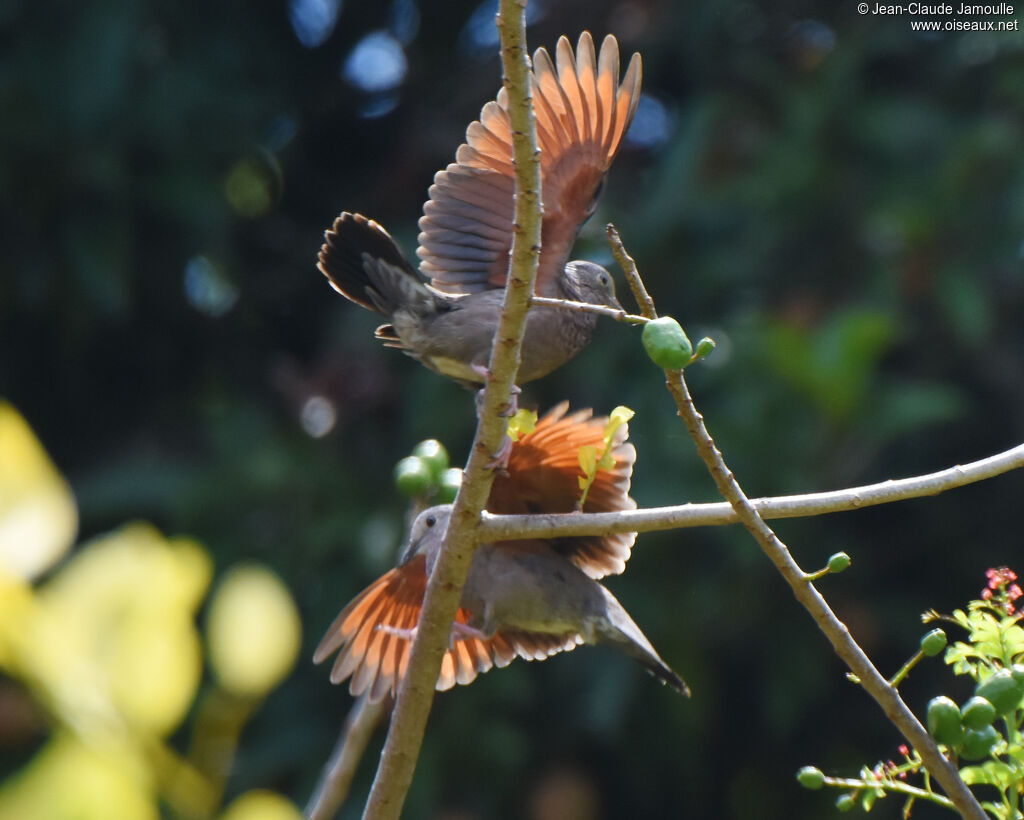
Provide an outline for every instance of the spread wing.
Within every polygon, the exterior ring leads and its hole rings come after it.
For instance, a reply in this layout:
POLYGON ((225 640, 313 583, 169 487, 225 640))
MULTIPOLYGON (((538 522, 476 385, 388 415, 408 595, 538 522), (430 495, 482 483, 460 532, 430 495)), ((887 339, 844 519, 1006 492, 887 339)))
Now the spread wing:
MULTIPOLYGON (((575 511, 581 492, 578 479, 583 475, 578 458, 580 446, 595 446, 599 458, 604 450, 605 417, 593 418, 589 409, 567 415, 568 403, 564 401, 539 420, 533 432, 520 438, 511 448, 506 474, 496 475, 486 509, 495 514, 566 513, 575 511)), ((614 535, 569 537, 548 542, 553 549, 566 557, 592 578, 598 578, 623 572, 635 539, 635 532, 614 535)), ((636 456, 635 448, 627 442, 628 426, 622 425, 611 442, 615 465, 611 470, 598 470, 584 506, 584 512, 609 512, 636 508, 636 502, 629 495, 632 471, 636 456)))
MULTIPOLYGON (((559 38, 554 62, 545 48, 538 49, 533 60, 533 98, 541 160, 543 216, 541 250, 536 289, 539 294, 552 295, 580 228, 594 210, 600 186, 634 114, 640 95, 641 63, 639 54, 634 54, 620 83, 618 41, 608 34, 597 55, 589 32, 582 32, 575 56, 567 37, 559 38)), ((457 150, 455 162, 436 175, 419 226, 421 270, 432 278, 431 285, 446 292, 463 293, 505 287, 513 219, 513 153, 507 94, 503 88, 496 100, 484 106, 479 120, 468 126, 465 143, 457 150)))
MULTIPOLYGON (((338 684, 351 677, 349 688, 353 697, 368 693, 370 701, 378 701, 387 695, 393 696, 407 669, 414 631, 418 624, 426 587, 425 558, 421 554, 408 563, 392 569, 356 596, 336 618, 315 651, 314 662, 319 664, 336 651, 340 650, 333 664, 330 680, 338 684)), ((530 660, 544 658, 582 643, 582 638, 574 634, 558 636, 520 632, 499 632, 489 639, 458 635, 445 653, 436 689, 447 690, 458 684, 467 684, 494 666, 505 667, 517 656, 530 660)), ((456 615, 456 621, 467 624, 470 614, 461 608, 456 615)))

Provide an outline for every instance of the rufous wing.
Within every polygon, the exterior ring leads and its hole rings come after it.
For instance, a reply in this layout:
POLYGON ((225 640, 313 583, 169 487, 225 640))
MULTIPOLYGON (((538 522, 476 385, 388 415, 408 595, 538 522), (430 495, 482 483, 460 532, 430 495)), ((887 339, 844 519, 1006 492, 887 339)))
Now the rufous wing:
MULTIPOLYGON (((420 554, 407 563, 392 569, 356 596, 337 617, 314 652, 314 663, 321 663, 337 650, 330 677, 332 683, 341 683, 350 678, 349 690, 354 697, 367 693, 371 702, 395 694, 398 684, 406 674, 414 631, 418 625, 426 584, 425 558, 420 554)), ((546 649, 566 640, 543 635, 537 640, 516 636, 511 640, 499 632, 489 639, 461 635, 453 640, 443 659, 436 689, 445 690, 457 684, 469 684, 477 675, 497 666, 504 667, 518 656, 542 657, 561 649, 546 649)), ((471 614, 460 608, 456 621, 467 623, 471 614)))
MULTIPOLYGON (((540 295, 553 295, 556 278, 561 276, 580 227, 595 209, 597 194, 635 112, 639 100, 642 69, 639 54, 634 54, 620 83, 618 43, 612 34, 605 37, 598 55, 589 31, 580 36, 575 56, 567 37, 558 40, 554 61, 545 49, 538 49, 533 60, 533 98, 541 160, 543 218, 541 251, 536 289, 540 295)), ((513 218, 513 153, 507 94, 503 88, 495 100, 484 106, 479 119, 468 126, 465 143, 457 150, 455 162, 436 175, 419 226, 421 270, 430 277, 432 286, 450 293, 467 293, 505 286, 513 218)))
MULTIPOLYGON (((593 446, 599 458, 605 449, 604 435, 608 418, 594 418, 590 409, 567 414, 568 402, 562 402, 542 417, 533 432, 523 436, 512 446, 505 473, 495 477, 487 507, 490 512, 500 514, 564 513, 576 511, 581 494, 579 479, 584 475, 579 463, 579 451, 582 446, 593 446)), ((637 504, 629 495, 632 471, 636 456, 635 448, 627 442, 629 426, 621 425, 611 442, 615 463, 611 470, 599 469, 589 490, 583 512, 610 512, 635 509, 637 504)), ((549 544, 591 577, 598 578, 623 572, 635 539, 635 532, 602 536, 578 536, 552 540, 549 544)))

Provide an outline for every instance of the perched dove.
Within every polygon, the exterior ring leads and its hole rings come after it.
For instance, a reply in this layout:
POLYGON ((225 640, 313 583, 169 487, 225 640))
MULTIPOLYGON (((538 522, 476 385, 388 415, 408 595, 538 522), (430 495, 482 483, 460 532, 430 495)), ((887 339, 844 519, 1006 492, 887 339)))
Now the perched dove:
MULTIPOLYGON (((542 659, 585 643, 611 645, 637 660, 659 680, 688 695, 687 685, 660 657, 618 601, 596 578, 623 570, 636 534, 515 541, 481 545, 475 553, 436 687, 441 690, 468 683, 493 666, 505 666, 517 656, 530 660, 542 659)), ((351 676, 350 693, 376 700, 394 692, 406 669, 428 578, 445 537, 451 506, 443 505, 427 509, 417 517, 399 564, 354 598, 332 624, 313 655, 318 664, 339 649, 330 680, 339 684, 351 676)), ((580 497, 578 449, 588 444, 603 452, 606 419, 592 419, 588 410, 567 416, 564 403, 540 420, 534 432, 524 436, 512 447, 506 475, 497 475, 487 508, 496 513, 559 513, 573 511, 580 497)), ((597 472, 583 509, 589 512, 622 511, 637 506, 628 494, 635 453, 623 424, 612 439, 613 468, 597 472)))
MULTIPOLYGON (((503 302, 513 230, 513 155, 507 96, 503 88, 496 100, 485 105, 456 154, 456 161, 436 175, 419 226, 420 269, 431 281, 424 282, 383 227, 362 215, 343 212, 326 233, 317 264, 335 289, 350 300, 387 318, 375 335, 387 345, 399 348, 431 369, 471 387, 485 382, 491 345, 503 302)), ((590 33, 582 33, 575 56, 567 38, 559 39, 554 62, 543 47, 533 55, 533 93, 541 161, 543 214, 541 250, 535 292, 540 296, 585 302, 621 309, 610 273, 596 263, 567 260, 580 227, 594 211, 605 176, 633 116, 640 96, 641 61, 635 53, 620 83, 618 41, 607 35, 597 55, 590 33)), ((527 318, 518 381, 522 384, 550 373, 581 351, 591 341, 597 314, 534 305, 527 318)))

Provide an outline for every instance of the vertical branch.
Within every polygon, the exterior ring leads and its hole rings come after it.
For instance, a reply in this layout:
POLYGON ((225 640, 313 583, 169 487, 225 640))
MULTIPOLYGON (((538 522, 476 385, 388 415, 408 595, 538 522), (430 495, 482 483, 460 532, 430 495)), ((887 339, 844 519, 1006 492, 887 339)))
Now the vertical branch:
POLYGON ((524 0, 501 0, 497 23, 500 35, 504 85, 508 93, 515 166, 515 211, 509 275, 504 304, 489 362, 491 377, 485 387, 474 441, 450 521, 448 533, 428 584, 407 673, 399 689, 381 759, 363 817, 369 820, 398 820, 413 775, 448 638, 477 542, 477 526, 494 478, 489 464, 505 436, 506 420, 500 413, 508 404, 519 364, 521 344, 539 258, 541 231, 540 205, 541 181, 536 129, 533 117, 530 66, 526 49, 524 0))

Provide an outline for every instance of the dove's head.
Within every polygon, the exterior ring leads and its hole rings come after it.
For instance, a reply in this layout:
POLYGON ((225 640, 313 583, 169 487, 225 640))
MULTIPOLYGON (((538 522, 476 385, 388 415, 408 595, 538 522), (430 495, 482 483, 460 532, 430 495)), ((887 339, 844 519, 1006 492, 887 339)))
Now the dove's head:
POLYGON ((409 540, 398 563, 405 564, 416 556, 422 554, 426 556, 428 576, 431 571, 439 549, 445 538, 451 511, 451 505, 438 505, 427 509, 420 513, 414 521, 410 531, 409 540))
POLYGON ((606 306, 616 309, 623 310, 616 296, 614 280, 609 271, 600 265, 592 262, 581 260, 575 260, 568 263, 565 267, 565 277, 573 296, 579 301, 606 306))

